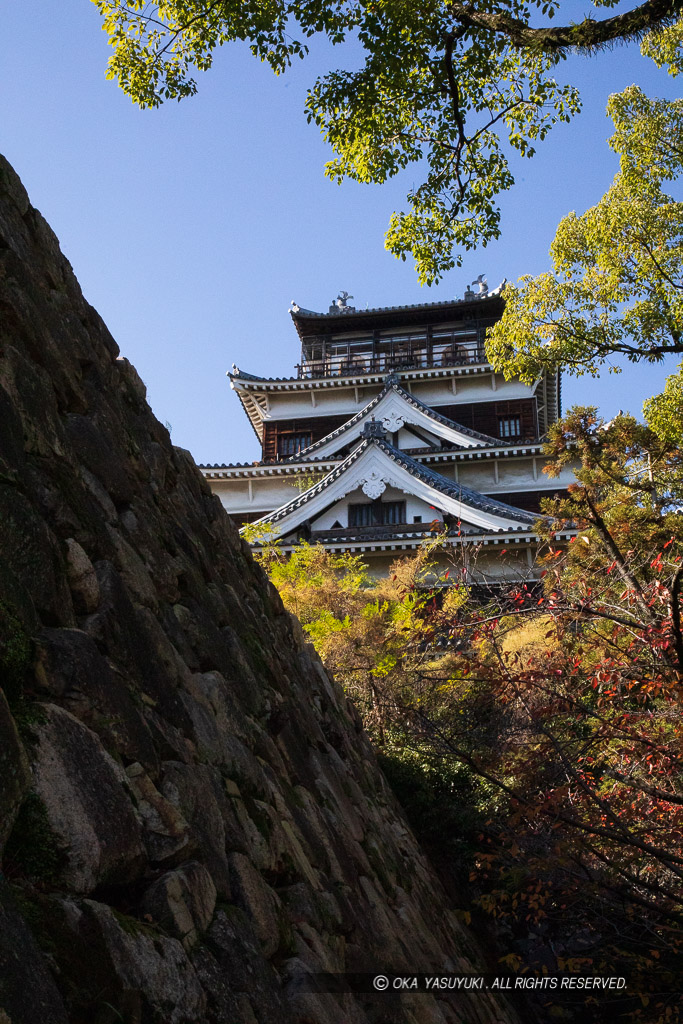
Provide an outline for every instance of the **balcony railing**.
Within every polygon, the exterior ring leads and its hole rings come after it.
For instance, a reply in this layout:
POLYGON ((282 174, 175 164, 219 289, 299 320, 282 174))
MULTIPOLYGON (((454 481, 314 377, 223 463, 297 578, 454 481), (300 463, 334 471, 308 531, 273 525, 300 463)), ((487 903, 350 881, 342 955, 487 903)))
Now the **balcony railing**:
POLYGON ((296 365, 297 377, 301 379, 322 378, 340 376, 357 376, 369 374, 386 374, 394 371, 427 368, 453 367, 486 363, 487 359, 483 348, 463 347, 459 350, 434 354, 430 360, 427 352, 400 353, 375 355, 371 354, 335 357, 317 360, 308 360, 296 365))
POLYGON ((350 540, 375 540, 413 534, 421 534, 439 532, 432 529, 433 524, 429 522, 373 525, 369 526, 332 528, 326 530, 312 531, 310 536, 311 542, 333 543, 350 540))

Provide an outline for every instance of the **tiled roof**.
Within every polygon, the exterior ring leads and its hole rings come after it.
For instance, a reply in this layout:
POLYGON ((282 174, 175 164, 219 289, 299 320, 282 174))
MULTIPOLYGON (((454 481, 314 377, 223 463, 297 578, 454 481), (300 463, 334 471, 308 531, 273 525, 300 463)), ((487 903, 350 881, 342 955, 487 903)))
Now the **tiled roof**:
MULTIPOLYGON (((501 439, 496 441, 495 447, 487 445, 467 447, 451 445, 440 448, 414 448, 404 450, 407 455, 415 456, 419 460, 427 460, 446 461, 442 457, 452 455, 471 460, 475 455, 477 459, 490 452, 497 456, 542 455, 543 438, 530 442, 512 443, 501 439)), ((241 463, 205 464, 198 464, 198 468, 203 472, 208 473, 215 470, 236 470, 240 469, 253 470, 259 469, 280 470, 286 475, 293 466, 300 465, 302 469, 310 469, 313 462, 297 461, 297 457, 290 456, 285 459, 269 460, 259 460, 241 463)), ((341 455, 331 455, 324 458, 323 463, 327 465, 343 460, 341 455)), ((303 452, 298 457, 299 461, 303 459, 303 452)))
POLYGON ((437 472, 406 455, 386 442, 378 441, 379 445, 384 448, 393 460, 406 469, 413 475, 432 485, 441 492, 481 511, 514 519, 525 524, 534 524, 540 517, 535 513, 520 509, 484 495, 479 492, 458 483, 450 481, 437 472))
POLYGON ((264 518, 274 522, 284 517, 297 508, 306 503, 311 498, 324 490, 351 466, 372 442, 364 439, 361 444, 345 459, 319 482, 264 518))
POLYGON ((252 374, 235 367, 234 371, 227 374, 231 379, 236 378, 247 380, 259 381, 287 380, 290 378, 269 378, 252 374))
POLYGON ((403 399, 415 408, 419 409, 431 418, 440 423, 482 442, 482 446, 494 445, 498 447, 509 443, 463 426, 441 414, 402 388, 396 376, 389 376, 382 390, 362 409, 348 420, 316 442, 304 449, 297 455, 288 457, 287 462, 298 461, 312 457, 318 449, 334 438, 340 436, 369 413, 390 390, 394 390, 403 399))
POLYGON ((530 525, 537 521, 538 515, 514 507, 488 497, 461 484, 449 481, 439 473, 424 466, 395 448, 386 441, 375 438, 364 438, 348 457, 316 484, 272 513, 262 518, 267 522, 276 522, 284 518, 327 488, 350 468, 370 445, 376 445, 395 462, 417 478, 425 482, 440 492, 483 512, 515 520, 521 524, 530 525))
POLYGON ((314 318, 325 319, 344 318, 354 315, 400 312, 418 310, 433 310, 485 301, 490 298, 496 298, 501 294, 502 284, 485 295, 475 293, 471 299, 453 299, 437 302, 412 304, 384 307, 360 308, 350 307, 337 309, 326 313, 322 313, 299 307, 295 310, 289 310, 294 321, 298 318, 314 318))
MULTIPOLYGON (((363 370, 358 374, 336 374, 322 378, 293 376, 283 377, 267 377, 252 374, 237 368, 232 371, 228 371, 227 376, 232 380, 268 384, 275 384, 294 385, 300 387, 347 386, 350 379, 355 381, 361 377, 369 379, 372 384, 382 377, 382 371, 367 371, 363 370)), ((419 367, 407 367, 401 368, 402 372, 408 375, 412 374, 421 377, 427 374, 444 375, 458 373, 491 373, 491 366, 486 362, 470 362, 446 367, 431 366, 419 367)))
MULTIPOLYGON (((199 469, 206 472, 217 470, 244 469, 250 470, 255 469, 282 469, 287 474, 291 467, 298 464, 298 457, 294 456, 286 459, 268 460, 254 460, 247 462, 241 462, 216 464, 197 464, 199 469)), ((330 464, 337 461, 337 457, 333 456, 324 460, 323 464, 330 464)), ((307 463, 302 469, 311 469, 307 463)), ((444 449, 445 452, 452 449, 444 449)))

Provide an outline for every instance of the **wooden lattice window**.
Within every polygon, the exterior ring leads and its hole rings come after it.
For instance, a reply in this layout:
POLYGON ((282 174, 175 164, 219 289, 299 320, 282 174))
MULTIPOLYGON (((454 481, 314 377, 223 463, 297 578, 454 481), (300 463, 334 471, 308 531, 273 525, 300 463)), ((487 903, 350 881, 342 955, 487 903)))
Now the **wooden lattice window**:
POLYGON ((349 527, 375 526, 382 525, 395 525, 405 523, 406 519, 405 501, 391 501, 383 502, 378 500, 371 503, 349 504, 349 527))
POLYGON ((312 443, 312 436, 310 432, 308 433, 297 433, 280 435, 277 442, 278 448, 278 457, 285 458, 297 455, 312 443))
POLYGON ((517 415, 498 416, 498 433, 500 438, 504 439, 517 438, 521 436, 521 417, 517 415))

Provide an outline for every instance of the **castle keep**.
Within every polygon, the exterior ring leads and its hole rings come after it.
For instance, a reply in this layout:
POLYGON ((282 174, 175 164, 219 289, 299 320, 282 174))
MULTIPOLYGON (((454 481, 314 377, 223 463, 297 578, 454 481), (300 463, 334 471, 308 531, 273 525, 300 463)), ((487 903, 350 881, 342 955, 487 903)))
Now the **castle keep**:
POLYGON ((478 293, 468 290, 463 300, 364 310, 354 309, 343 292, 326 314, 292 306, 290 313, 301 343, 301 358, 291 378, 267 378, 234 367, 229 379, 262 445, 262 459, 256 463, 201 467, 208 481, 228 512, 241 524, 256 522, 280 538, 285 552, 301 540, 321 543, 330 550, 358 553, 380 573, 400 554, 412 552, 430 535, 447 532, 449 548, 457 548, 473 578, 493 580, 532 566, 537 542, 534 526, 542 499, 566 488, 573 478, 568 470, 559 480, 543 475, 542 438, 560 413, 560 378, 544 375, 532 385, 506 379, 489 365, 485 352, 485 332, 504 311, 500 288, 489 294, 482 282, 478 293), (513 559, 499 559, 503 547, 513 559))

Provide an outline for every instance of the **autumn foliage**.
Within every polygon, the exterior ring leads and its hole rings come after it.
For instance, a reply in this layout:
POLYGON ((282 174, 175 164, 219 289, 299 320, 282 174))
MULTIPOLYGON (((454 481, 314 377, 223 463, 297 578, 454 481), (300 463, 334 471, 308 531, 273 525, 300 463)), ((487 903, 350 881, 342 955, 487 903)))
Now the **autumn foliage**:
POLYGON ((477 598, 457 566, 442 570, 448 541, 441 537, 413 558, 396 563, 388 580, 372 581, 359 559, 302 545, 288 562, 269 549, 270 572, 290 609, 295 610, 323 658, 357 702, 387 770, 420 833, 460 897, 463 917, 482 929, 497 966, 529 974, 560 971, 626 977, 625 992, 539 992, 535 998, 538 1020, 605 1021, 678 1021, 683 977, 683 752, 681 741, 683 522, 680 512, 680 452, 628 416, 604 425, 592 409, 578 409, 553 428, 547 446, 557 468, 569 459, 578 460, 577 482, 565 499, 553 503, 539 529, 543 535, 537 576, 489 599, 477 598), (555 543, 558 526, 575 534, 568 547, 555 543))

